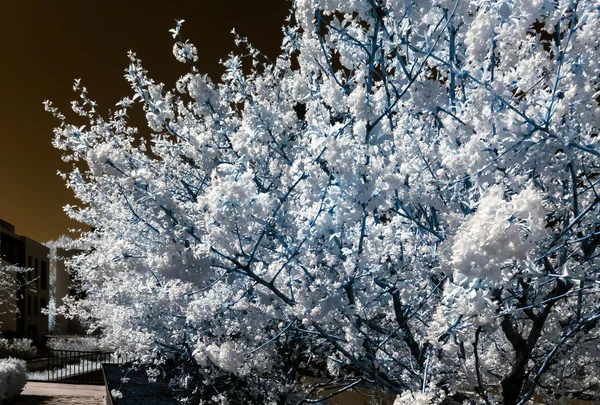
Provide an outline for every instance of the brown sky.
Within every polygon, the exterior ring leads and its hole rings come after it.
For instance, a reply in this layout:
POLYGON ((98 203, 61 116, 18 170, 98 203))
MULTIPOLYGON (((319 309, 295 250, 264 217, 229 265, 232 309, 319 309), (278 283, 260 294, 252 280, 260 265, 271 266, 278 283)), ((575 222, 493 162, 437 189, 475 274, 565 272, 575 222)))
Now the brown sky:
POLYGON ((101 111, 105 111, 130 92, 122 74, 128 63, 126 52, 131 49, 136 52, 154 79, 171 86, 182 72, 182 66, 172 56, 173 40, 168 31, 175 26, 174 19, 185 19, 182 34, 197 46, 200 58, 198 68, 216 80, 223 71, 218 61, 236 49, 230 32, 233 27, 267 55, 275 55, 282 35, 280 29, 291 3, 285 0, 234 0, 224 1, 192 0, 1 0, 0 9, 0 217, 16 226, 18 233, 43 242, 67 233, 68 228, 80 229, 81 225, 68 219, 61 209, 63 205, 74 202, 70 192, 56 173, 59 169, 65 171, 70 167, 60 161, 60 154, 50 146, 56 120, 43 110, 42 101, 49 99, 66 115, 75 118, 68 105, 76 96, 72 91, 73 80, 79 77, 88 89, 90 97, 99 102, 101 111))

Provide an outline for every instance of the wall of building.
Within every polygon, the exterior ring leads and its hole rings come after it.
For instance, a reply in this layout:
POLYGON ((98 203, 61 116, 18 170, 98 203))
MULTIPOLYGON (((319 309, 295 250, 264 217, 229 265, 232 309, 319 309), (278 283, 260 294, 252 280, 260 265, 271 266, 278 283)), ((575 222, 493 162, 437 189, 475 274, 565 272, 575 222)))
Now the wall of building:
MULTIPOLYGON (((14 226, 4 221, 0 220, 0 257, 3 261, 3 263, 23 267, 26 265, 24 257, 25 249, 25 244, 21 237, 14 232, 14 226)), ((11 291, 10 294, 14 293, 13 302, 4 307, 12 312, 3 315, 4 322, 0 325, 0 331, 3 337, 22 337, 22 332, 24 329, 24 319, 21 315, 23 314, 25 301, 21 299, 24 295, 24 291, 20 290, 16 292, 11 291), (16 307, 19 312, 14 312, 16 307), (14 304, 12 307, 8 305, 14 304)), ((19 284, 23 283, 22 275, 13 275, 19 284)))
MULTIPOLYGON (((7 335, 16 334, 17 328, 17 318, 14 309, 16 306, 16 295, 11 292, 13 291, 4 291, 0 290, 0 331, 6 331, 7 335)), ((3 277, 10 277, 16 286, 16 274, 7 273, 0 276, 3 277)), ((9 263, 0 259, 0 266, 9 265, 9 263)))
MULTIPOLYGON (((17 276, 19 283, 24 286, 17 295, 16 305, 18 309, 17 316, 12 315, 13 322, 1 323, 0 330, 3 336, 26 337, 38 341, 42 341, 44 336, 48 334, 48 317, 41 312, 49 304, 49 249, 40 243, 27 237, 16 234, 15 227, 5 221, 0 220, 0 256, 4 261, 17 266, 32 269, 28 272, 17 276)), ((5 315, 2 320, 7 319, 5 315)))
POLYGON ((27 237, 23 237, 25 244, 25 254, 27 262, 27 267, 34 270, 27 273, 27 277, 28 285, 26 289, 25 300, 25 337, 38 341, 42 340, 44 336, 48 334, 48 316, 41 312, 48 307, 49 301, 49 249, 43 245, 27 237))

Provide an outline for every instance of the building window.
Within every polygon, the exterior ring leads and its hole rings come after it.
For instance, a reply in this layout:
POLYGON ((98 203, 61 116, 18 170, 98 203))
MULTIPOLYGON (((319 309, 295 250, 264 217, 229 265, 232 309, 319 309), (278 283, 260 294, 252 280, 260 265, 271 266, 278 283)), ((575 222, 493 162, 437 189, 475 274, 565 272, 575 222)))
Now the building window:
POLYGON ((47 268, 47 264, 45 261, 41 261, 41 274, 40 283, 41 289, 42 289, 46 290, 47 288, 48 275, 47 268))
POLYGON ((35 316, 39 316, 40 314, 40 310, 38 297, 34 297, 34 306, 35 316))
POLYGON ((27 315, 32 315, 32 303, 31 296, 28 296, 27 299, 27 315))
POLYGON ((27 268, 31 270, 27 272, 27 280, 30 281, 32 280, 32 270, 30 269, 33 269, 33 261, 32 256, 29 255, 28 258, 27 268))
POLYGON ((34 260, 34 267, 35 283, 36 287, 39 287, 39 269, 38 260, 36 257, 34 260))
POLYGON ((46 299, 42 298, 40 298, 40 313, 45 316, 46 316, 45 314, 41 312, 42 310, 46 308, 47 304, 46 299))

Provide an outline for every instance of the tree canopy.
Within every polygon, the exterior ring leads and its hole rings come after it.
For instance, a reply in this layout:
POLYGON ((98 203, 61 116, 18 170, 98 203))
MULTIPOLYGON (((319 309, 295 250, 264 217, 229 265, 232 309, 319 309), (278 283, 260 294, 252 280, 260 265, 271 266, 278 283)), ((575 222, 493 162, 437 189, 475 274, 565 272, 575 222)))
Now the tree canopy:
POLYGON ((47 101, 46 108, 61 120, 53 143, 74 166, 65 178, 82 205, 65 209, 70 216, 93 227, 79 242, 91 248, 72 260, 88 296, 68 309, 102 331, 107 340, 149 364, 173 363, 179 396, 195 403, 276 403, 313 401, 317 391, 297 383, 308 375, 344 388, 365 384, 399 395, 395 403, 442 403, 475 392, 479 403, 523 404, 535 394, 555 395, 576 394, 597 386, 599 334, 600 150, 597 142, 600 123, 600 15, 597 1, 447 0, 296 0, 284 27, 280 56, 270 61, 242 37, 235 37, 244 52, 228 57, 220 83, 213 82, 194 67, 200 52, 182 36, 181 20, 173 30, 175 58, 191 67, 172 87, 153 81, 133 52, 125 76, 133 90, 104 118, 78 79, 74 85, 81 98, 72 108, 90 124, 75 127, 47 101), (140 105, 149 127, 137 130, 129 121, 129 112, 140 105))

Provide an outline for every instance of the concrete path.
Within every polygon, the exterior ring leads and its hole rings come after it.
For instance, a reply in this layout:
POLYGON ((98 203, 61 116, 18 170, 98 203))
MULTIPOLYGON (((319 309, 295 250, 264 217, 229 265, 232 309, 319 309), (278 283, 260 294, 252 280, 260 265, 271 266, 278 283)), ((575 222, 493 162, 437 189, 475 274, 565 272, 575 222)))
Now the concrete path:
POLYGON ((28 382, 22 394, 13 401, 13 405, 106 405, 106 391, 104 386, 71 384, 63 384, 36 382, 28 382))

